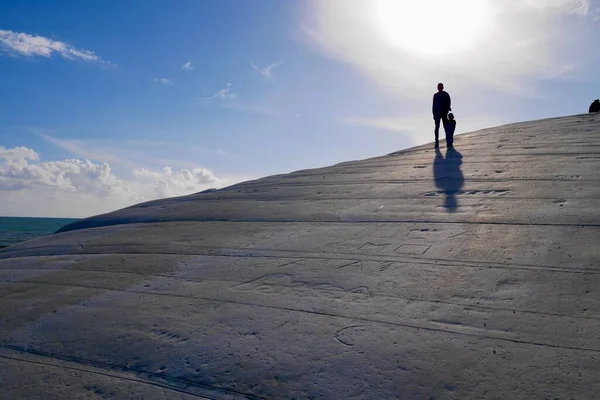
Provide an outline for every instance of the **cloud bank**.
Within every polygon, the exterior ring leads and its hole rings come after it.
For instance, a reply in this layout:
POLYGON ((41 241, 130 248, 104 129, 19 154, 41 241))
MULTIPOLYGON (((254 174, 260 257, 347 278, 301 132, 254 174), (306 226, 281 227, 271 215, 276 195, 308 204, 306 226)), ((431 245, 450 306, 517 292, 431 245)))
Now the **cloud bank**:
POLYGON ((148 200, 190 194, 210 188, 221 188, 234 182, 218 177, 211 170, 200 168, 174 170, 170 167, 165 167, 161 170, 153 170, 145 168, 136 168, 131 171, 131 178, 127 179, 115 175, 108 163, 95 163, 88 160, 74 159, 67 159, 60 161, 40 161, 40 155, 32 149, 25 147, 6 148, 0 146, 0 209, 3 215, 9 215, 82 217, 110 211, 148 200))
POLYGON ((83 61, 88 62, 99 62, 106 63, 95 52, 88 50, 75 48, 63 42, 57 41, 41 36, 15 32, 10 30, 0 30, 0 49, 7 53, 13 55, 50 57, 54 53, 58 54, 66 59, 83 61))

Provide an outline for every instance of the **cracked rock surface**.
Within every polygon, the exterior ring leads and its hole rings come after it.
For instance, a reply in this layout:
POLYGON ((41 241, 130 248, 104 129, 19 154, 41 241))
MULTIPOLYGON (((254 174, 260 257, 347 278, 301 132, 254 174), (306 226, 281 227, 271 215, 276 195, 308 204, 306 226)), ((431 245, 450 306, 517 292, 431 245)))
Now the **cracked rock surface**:
POLYGON ((168 399, 595 399, 600 389, 600 115, 581 115, 507 125, 456 136, 454 152, 443 147, 437 153, 430 144, 380 157, 249 181, 220 190, 154 201, 77 222, 61 229, 59 233, 0 250, 0 397, 10 399, 123 398, 168 399))

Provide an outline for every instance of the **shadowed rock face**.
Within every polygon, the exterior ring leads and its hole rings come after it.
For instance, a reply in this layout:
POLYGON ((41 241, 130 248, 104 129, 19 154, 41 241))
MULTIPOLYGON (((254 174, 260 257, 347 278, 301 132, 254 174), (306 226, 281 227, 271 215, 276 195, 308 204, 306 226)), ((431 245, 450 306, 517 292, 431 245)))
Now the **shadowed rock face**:
POLYGON ((431 144, 377 158, 260 179, 216 191, 150 202, 67 225, 61 233, 0 250, 0 388, 5 398, 257 398, 400 399, 560 398, 593 399, 600 393, 600 182, 600 115, 583 115, 509 125, 457 136, 454 153, 443 148, 437 155, 431 144))

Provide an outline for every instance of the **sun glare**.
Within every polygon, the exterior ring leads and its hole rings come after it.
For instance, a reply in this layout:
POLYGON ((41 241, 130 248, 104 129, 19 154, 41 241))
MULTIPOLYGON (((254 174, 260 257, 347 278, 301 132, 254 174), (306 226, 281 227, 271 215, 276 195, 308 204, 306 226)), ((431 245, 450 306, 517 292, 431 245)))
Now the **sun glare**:
POLYGON ((417 0, 413 1, 405 0, 377 0, 376 23, 385 40, 395 46, 415 54, 426 56, 446 55, 464 51, 473 47, 484 33, 485 24, 489 18, 489 13, 486 0, 417 0))

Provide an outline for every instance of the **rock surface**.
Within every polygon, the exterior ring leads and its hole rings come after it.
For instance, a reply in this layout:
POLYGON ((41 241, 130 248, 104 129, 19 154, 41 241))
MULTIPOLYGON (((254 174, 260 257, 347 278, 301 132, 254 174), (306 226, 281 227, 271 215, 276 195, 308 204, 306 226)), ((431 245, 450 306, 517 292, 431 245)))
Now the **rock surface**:
POLYGON ((457 136, 454 151, 435 152, 430 144, 377 158, 264 178, 212 192, 150 202, 75 223, 57 234, 0 250, 0 397, 10 399, 120 398, 307 399, 595 399, 600 389, 600 115, 580 115, 508 125, 457 136))

